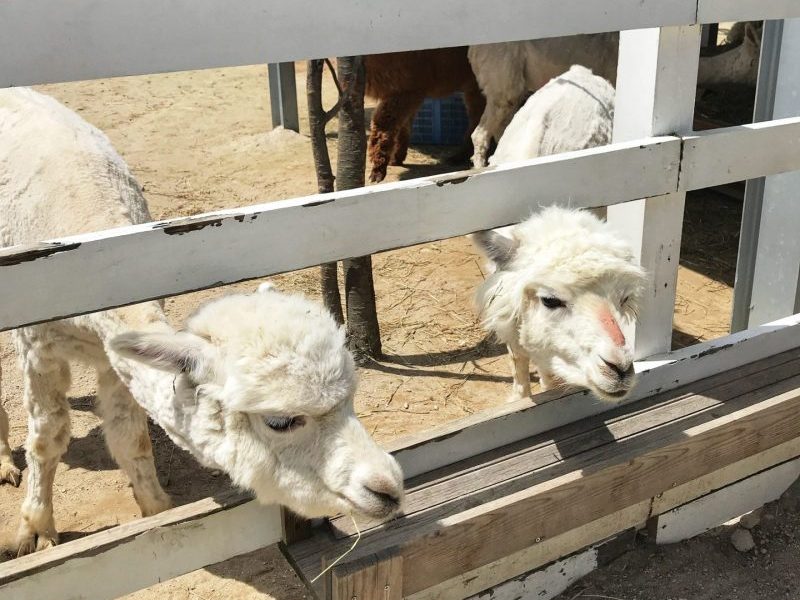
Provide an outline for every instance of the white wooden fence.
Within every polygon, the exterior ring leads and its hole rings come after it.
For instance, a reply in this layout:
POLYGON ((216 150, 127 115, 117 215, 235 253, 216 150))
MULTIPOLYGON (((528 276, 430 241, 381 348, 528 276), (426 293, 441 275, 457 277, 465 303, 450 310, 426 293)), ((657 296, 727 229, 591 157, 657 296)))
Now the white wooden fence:
MULTIPOLYGON (((297 269, 330 261, 456 236, 520 220, 541 206, 553 204, 586 207, 609 206, 609 219, 631 238, 654 279, 640 325, 635 333, 641 383, 632 400, 800 346, 800 318, 784 313, 781 321, 674 353, 669 348, 685 192, 709 186, 800 170, 800 111, 784 119, 696 134, 690 131, 701 24, 726 20, 800 18, 798 0, 504 0, 501 4, 475 0, 408 0, 400 6, 351 0, 345 3, 263 0, 153 0, 4 0, 0 5, 0 86, 6 86, 389 51, 625 29, 621 37, 615 143, 610 146, 498 167, 308 197, 87 234, 0 250, 0 330, 297 269)), ((409 477, 607 408, 578 394, 561 399, 558 406, 511 405, 497 413, 454 424, 393 448, 409 477)), ((0 593, 16 598, 36 597, 44 585, 56 586, 65 564, 74 566, 70 580, 79 584, 83 572, 102 579, 106 563, 71 557, 67 546, 0 566, 0 593)), ((81 597, 109 597, 226 557, 191 552, 179 567, 154 571, 151 577, 121 578, 114 590, 81 593, 81 597)), ((252 518, 237 501, 229 510, 233 521, 252 518)), ((277 523, 258 533, 263 542, 280 535, 277 523)), ((106 543, 88 550, 90 557, 121 545, 106 543)), ((250 546, 244 542, 228 547, 231 556, 250 546)))

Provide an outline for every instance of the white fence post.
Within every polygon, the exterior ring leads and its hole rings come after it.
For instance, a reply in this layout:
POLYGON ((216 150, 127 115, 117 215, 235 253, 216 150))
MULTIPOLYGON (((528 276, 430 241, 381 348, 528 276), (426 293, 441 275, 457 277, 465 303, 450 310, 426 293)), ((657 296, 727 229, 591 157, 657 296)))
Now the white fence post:
MULTIPOLYGON (((617 142, 670 132, 689 132, 692 126, 701 32, 701 27, 696 25, 625 31, 621 32, 613 141, 617 142)), ((631 242, 650 277, 639 322, 626 333, 634 337, 636 359, 670 350, 672 325, 679 258, 685 193, 674 193, 669 195, 608 207, 608 221, 631 242)))
MULTIPOLYGON (((800 186, 800 172, 796 171, 768 177, 764 182, 757 247, 747 323, 750 328, 795 312, 800 304, 800 273, 797 268, 800 261, 800 238, 797 233, 800 220, 800 206, 797 202, 797 191, 800 186)), ((800 115, 800 19, 786 19, 784 23, 780 46, 774 94, 774 103, 771 119, 800 115)))
MULTIPOLYGON (((755 269, 765 181, 765 176, 746 180, 736 268, 730 331, 735 332, 747 329, 749 320, 755 269)), ((783 31, 783 20, 766 20, 764 24, 762 37, 759 67, 753 118, 754 123, 773 120, 776 87, 783 31)))
POLYGON ((299 123, 295 74, 295 67, 293 62, 269 63, 268 68, 269 89, 272 123, 273 128, 280 126, 293 131, 299 132, 299 123))

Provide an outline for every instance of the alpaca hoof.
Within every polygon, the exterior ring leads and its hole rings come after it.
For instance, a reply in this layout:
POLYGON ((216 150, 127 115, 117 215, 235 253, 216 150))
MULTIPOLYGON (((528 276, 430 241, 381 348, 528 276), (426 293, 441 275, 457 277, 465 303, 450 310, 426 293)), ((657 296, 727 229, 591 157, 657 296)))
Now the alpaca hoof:
POLYGON ((486 158, 483 154, 479 154, 475 153, 471 159, 473 167, 478 168, 487 166, 488 163, 486 158))
POLYGON ((140 504, 140 507, 143 517, 147 517, 155 515, 172 508, 173 506, 171 499, 166 496, 162 498, 152 500, 149 502, 140 504))
POLYGON ((386 177, 386 173, 379 170, 373 170, 370 175, 370 183, 380 183, 386 177))
POLYGON ((17 546, 17 558, 58 545, 58 538, 57 534, 53 536, 30 534, 18 539, 17 546))
POLYGON ((0 483, 9 483, 15 487, 19 486, 21 482, 21 472, 12 463, 0 462, 0 483))
POLYGON ((530 396, 517 392, 511 392, 507 398, 506 402, 511 403, 516 402, 522 400, 526 400, 530 399, 530 396))

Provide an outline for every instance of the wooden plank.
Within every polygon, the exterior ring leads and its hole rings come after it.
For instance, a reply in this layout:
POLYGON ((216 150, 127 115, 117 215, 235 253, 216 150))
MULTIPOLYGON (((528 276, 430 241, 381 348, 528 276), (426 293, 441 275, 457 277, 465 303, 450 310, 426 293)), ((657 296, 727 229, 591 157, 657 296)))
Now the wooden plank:
POLYGON ((103 600, 117 597, 240 554, 280 542, 281 535, 280 511, 277 506, 263 506, 240 494, 231 494, 222 499, 206 499, 123 525, 14 560, 0 564, 0 596, 20 600, 40 600, 44 598, 80 598, 84 600, 103 600))
MULTIPOLYGON (((797 202, 797 190, 800 185, 800 171, 768 176, 764 182, 762 203, 749 309, 748 326, 757 325, 800 310, 800 239, 793 224, 800 220, 800 206, 797 202)), ((774 98, 773 116, 777 118, 800 115, 800 18, 784 20, 780 48, 780 54, 774 98)), ((787 153, 800 151, 800 145, 796 135, 794 148, 787 148, 787 153)))
MULTIPOLYGON (((760 224, 763 207, 763 197, 765 177, 757 177, 746 181, 743 202, 731 315, 731 333, 747 329, 749 321, 760 224)), ((753 122, 761 122, 773 119, 775 98, 780 61, 784 20, 766 20, 763 24, 763 28, 758 68, 758 77, 754 99, 753 122)))
POLYGON ((396 555, 387 552, 368 557, 340 567, 334 567, 332 574, 332 600, 402 600, 403 564, 402 556, 396 555))
POLYGON ((224 0, 139 0, 134 4, 121 0, 73 0, 66 2, 47 0, 5 0, 0 3, 0 87, 238 65, 286 62, 306 59, 502 41, 690 23, 695 21, 697 0, 598 0, 588 3, 583 0, 504 0, 502 12, 490 3, 473 0, 409 0, 389 10, 367 10, 360 2, 328 3, 311 0, 238 0, 234 10, 224 0), (125 35, 119 35, 123 23, 125 35))
POLYGON ((729 465, 719 470, 665 491, 653 498, 651 511, 653 515, 659 515, 702 496, 741 480, 748 476, 800 456, 800 437, 778 445, 770 449, 729 465))
POLYGON ((680 179, 680 190, 689 191, 745 180, 764 175, 773 175, 800 169, 800 117, 791 117, 766 122, 719 129, 685 137, 680 179))
MULTIPOLYGON (((785 381, 788 388, 794 387, 793 379, 800 370, 797 359, 782 363, 765 365, 749 372, 724 373, 683 390, 650 398, 631 407, 625 407, 592 419, 588 419, 475 457, 433 472, 421 478, 407 480, 406 520, 427 521, 474 506, 486 500, 483 490, 490 490, 493 498, 521 490, 544 477, 549 467, 557 467, 572 458, 604 446, 612 446, 656 427, 681 420, 706 418, 701 415, 703 411, 719 409, 720 403, 748 393, 761 394, 766 385, 785 381)), ((348 518, 340 517, 331 521, 337 538, 355 534, 354 526, 348 518)), ((358 527, 364 531, 379 524, 374 522, 361 522, 358 527)))
POLYGON ((585 526, 537 543, 503 558, 408 596, 406 600, 459 600, 478 593, 599 542, 629 528, 640 528, 644 525, 649 515, 649 501, 645 501, 593 521, 585 526))
POLYGON ((308 197, 70 237, 34 247, 0 249, 0 330, 186 292, 445 238, 520 221, 541 207, 553 204, 593 207, 634 199, 645 193, 665 193, 676 190, 680 147, 678 138, 666 137, 535 159, 534 161, 308 197))
MULTIPOLYGON (((700 25, 620 32, 619 58, 613 140, 617 142, 653 135, 691 131, 693 118, 701 33, 700 25)), ((649 277, 648 286, 644 295, 639 320, 627 328, 626 337, 633 342, 635 359, 671 350, 672 326, 679 262, 685 192, 679 192, 658 198, 653 198, 608 208, 607 221, 629 242, 649 277)))
POLYGON ((716 22, 773 19, 779 19, 793 17, 800 17, 800 4, 794 0, 698 0, 697 7, 697 23, 712 23, 716 22))
POLYGON ((298 113, 295 68, 293 61, 288 63, 269 63, 268 68, 269 90, 272 124, 273 128, 280 126, 298 132, 300 131, 298 113))
POLYGON ((676 543, 700 534, 729 520, 754 510, 779 498, 788 487, 800 477, 800 459, 794 459, 756 474, 655 517, 652 524, 657 544, 665 544, 676 543))
POLYGON ((636 436, 565 461, 561 467, 547 469, 540 480, 524 490, 481 503, 469 509, 405 530, 385 530, 360 542, 361 552, 372 553, 383 547, 398 547, 404 557, 404 571, 415 576, 404 581, 404 594, 409 595, 528 547, 532 540, 550 538, 652 497, 666 490, 800 436, 800 421, 792 417, 800 406, 799 380, 795 378, 722 404, 697 416, 648 431, 636 436), (774 397, 771 393, 792 388, 774 397))
POLYGON ((292 544, 309 538, 312 534, 312 525, 311 521, 298 515, 282 505, 281 510, 282 540, 284 544, 292 544))
POLYGON ((623 447, 611 464, 597 465, 593 469, 571 472, 516 494, 494 501, 443 520, 435 533, 412 541, 403 550, 405 570, 415 576, 404 581, 404 593, 410 594, 527 546, 531 539, 548 538, 653 495, 776 444, 800 436, 800 420, 796 419, 800 404, 800 391, 794 390, 707 423, 673 434, 669 440, 653 439, 644 445, 634 444, 626 451, 623 447))

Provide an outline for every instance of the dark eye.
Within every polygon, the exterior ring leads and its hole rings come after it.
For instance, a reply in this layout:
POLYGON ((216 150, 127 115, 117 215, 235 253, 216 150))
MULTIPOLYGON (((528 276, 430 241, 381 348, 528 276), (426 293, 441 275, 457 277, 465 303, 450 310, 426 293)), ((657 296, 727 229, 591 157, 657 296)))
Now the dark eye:
POLYGON ((305 423, 305 418, 301 416, 296 416, 294 417, 265 417, 264 420, 265 424, 273 430, 279 432, 288 432, 302 427, 305 423))
POLYGON ((629 302, 630 298, 630 296, 626 296, 621 302, 621 306, 625 306, 629 302))
POLYGON ((554 309, 566 306, 564 302, 558 298, 554 297, 542 297, 541 300, 544 306, 550 309, 554 309))

